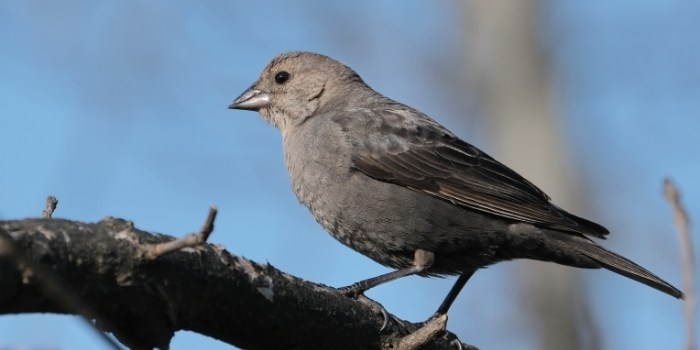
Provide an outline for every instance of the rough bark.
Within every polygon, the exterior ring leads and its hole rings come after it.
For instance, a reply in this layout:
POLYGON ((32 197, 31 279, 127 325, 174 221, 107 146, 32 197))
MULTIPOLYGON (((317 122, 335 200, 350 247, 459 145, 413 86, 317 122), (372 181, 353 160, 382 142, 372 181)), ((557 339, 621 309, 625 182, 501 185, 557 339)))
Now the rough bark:
MULTIPOLYGON (((370 305, 344 296, 332 288, 303 280, 280 271, 268 264, 262 265, 231 254, 222 247, 208 244, 185 248, 153 259, 147 253, 151 245, 174 240, 169 236, 149 233, 135 229, 131 223, 122 219, 108 218, 97 223, 84 223, 58 219, 30 219, 14 221, 0 221, 0 230, 10 234, 21 251, 54 275, 90 308, 89 315, 102 330, 111 332, 125 345, 137 349, 166 348, 177 330, 190 330, 245 349, 292 349, 337 348, 360 349, 396 348, 407 333, 417 330, 420 326, 391 318, 388 328, 381 332, 383 315, 370 305)), ((59 291, 47 292, 29 266, 16 263, 17 259, 11 259, 7 242, 0 242, 0 314, 45 312, 56 313, 77 313, 53 295, 59 291)), ((443 332, 435 341, 429 343, 429 348, 448 348, 456 336, 443 332)))

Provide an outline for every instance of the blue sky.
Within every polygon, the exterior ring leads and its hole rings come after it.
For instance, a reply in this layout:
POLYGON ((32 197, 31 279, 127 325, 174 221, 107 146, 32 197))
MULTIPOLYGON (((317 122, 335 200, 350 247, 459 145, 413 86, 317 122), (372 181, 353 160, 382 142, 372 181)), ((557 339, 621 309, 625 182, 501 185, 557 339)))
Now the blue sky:
MULTIPOLYGON (((0 7, 0 109, 0 154, 5 168, 0 172, 0 219, 18 219, 40 215, 46 195, 53 194, 60 200, 56 216, 90 222, 110 215, 131 220, 141 229, 181 236, 199 228, 212 202, 221 209, 211 242, 225 245, 230 252, 273 265, 302 278, 338 287, 388 271, 336 242, 317 225, 292 194, 284 167, 278 132, 253 113, 226 109, 231 100, 251 84, 269 59, 282 51, 311 49, 350 64, 376 90, 427 113, 479 147, 493 149, 480 124, 470 119, 472 97, 456 107, 446 106, 434 66, 449 67, 459 63, 467 35, 457 2, 355 1, 352 6, 322 1, 163 3, 152 1, 93 2, 4 2, 0 7)), ((661 194, 662 177, 670 176, 679 184, 690 214, 700 218, 700 68, 700 4, 682 1, 628 1, 544 2, 540 36, 556 87, 558 124, 594 206, 590 216, 614 231, 605 245, 632 258, 675 284, 680 285, 678 245, 670 211, 661 194)), ((679 348, 683 344, 682 303, 606 271, 581 272, 595 321, 599 324, 605 348, 679 348)), ((477 273, 451 310, 449 328, 466 341, 484 348, 538 348, 530 328, 511 316, 524 310, 511 291, 517 263, 507 263, 477 273)), ((0 347, 95 349, 105 347, 71 316, 0 316, 0 347)), ((453 281, 413 277, 385 285, 368 293, 391 312, 414 322, 432 314, 453 281)), ((172 349, 199 347, 222 350, 231 347, 184 331, 174 338, 172 349)))

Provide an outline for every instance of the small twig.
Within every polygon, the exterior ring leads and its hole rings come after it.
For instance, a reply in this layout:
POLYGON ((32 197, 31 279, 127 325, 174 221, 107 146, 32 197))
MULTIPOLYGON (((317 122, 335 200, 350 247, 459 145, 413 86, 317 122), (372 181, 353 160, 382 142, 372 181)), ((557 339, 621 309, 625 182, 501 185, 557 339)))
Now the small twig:
POLYGON ((33 260, 30 256, 25 253, 10 234, 2 228, 0 228, 0 256, 5 256, 15 263, 17 267, 26 278, 33 278, 46 297, 50 298, 70 311, 81 316, 81 319, 87 323, 89 328, 95 331, 112 349, 121 350, 122 348, 119 344, 99 329, 90 319, 96 318, 104 323, 106 320, 99 318, 89 305, 82 300, 79 295, 69 288, 49 269, 33 260))
POLYGON ((683 286, 685 298, 685 314, 687 330, 687 350, 696 350, 695 303, 694 288, 693 284, 694 268, 694 261, 693 246, 689 228, 690 224, 689 218, 681 202, 680 195, 678 190, 668 177, 664 181, 664 195, 674 211, 674 220, 678 230, 680 237, 683 262, 683 286))
POLYGON ((197 234, 189 234, 182 238, 167 242, 147 246, 145 254, 146 258, 152 260, 157 258, 165 254, 173 252, 188 247, 193 247, 205 243, 212 232, 214 228, 214 223, 217 213, 217 207, 212 204, 207 218, 203 226, 197 234))
POLYGON ((447 321, 447 315, 444 314, 427 322, 425 325, 414 332, 402 338, 397 347, 397 350, 408 350, 419 349, 428 344, 436 340, 440 335, 444 334, 447 321))
POLYGON ((56 197, 50 195, 50 196, 47 197, 46 202, 45 208, 42 213, 42 217, 45 218, 52 218, 52 215, 56 208, 58 203, 58 201, 56 197))

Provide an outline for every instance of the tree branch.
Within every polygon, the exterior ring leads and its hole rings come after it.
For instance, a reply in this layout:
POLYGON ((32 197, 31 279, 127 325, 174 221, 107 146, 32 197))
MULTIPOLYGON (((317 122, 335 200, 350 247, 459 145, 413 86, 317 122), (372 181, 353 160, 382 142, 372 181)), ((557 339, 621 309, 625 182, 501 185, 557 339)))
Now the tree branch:
POLYGON ((56 197, 50 195, 50 196, 47 197, 45 208, 43 212, 42 213, 42 217, 45 218, 52 218, 53 213, 57 207, 58 201, 56 197))
MULTIPOLYGON (((7 231, 19 247, 35 262, 39 262, 57 276, 95 312, 99 326, 133 349, 167 348, 174 333, 179 330, 190 330, 247 349, 290 348, 338 348, 361 349, 396 348, 404 336, 419 329, 420 325, 394 321, 380 334, 384 317, 365 304, 346 297, 329 287, 305 281, 280 271, 268 264, 262 265, 231 254, 219 246, 204 244, 195 247, 187 246, 152 259, 144 252, 144 248, 176 240, 169 236, 153 234, 135 229, 132 223, 121 219, 109 218, 93 224, 56 219, 30 219, 14 221, 0 221, 0 229, 7 231)), ((0 314, 43 312, 73 313, 52 299, 35 279, 25 277, 0 247, 0 314)), ((456 337, 452 333, 445 333, 427 345, 431 348, 448 349, 456 337)), ((434 332, 428 332, 431 339, 436 338, 434 332)))
POLYGON ((695 274, 694 268, 695 262, 693 251, 693 244, 690 232, 690 219, 682 203, 680 194, 677 188, 669 178, 664 178, 664 195, 674 211, 674 220, 677 227, 680 238, 683 264, 682 268, 683 274, 683 290, 685 297, 685 313, 687 332, 686 330, 687 337, 686 350, 692 350, 696 349, 696 330, 697 326, 695 320, 695 295, 693 282, 695 274))

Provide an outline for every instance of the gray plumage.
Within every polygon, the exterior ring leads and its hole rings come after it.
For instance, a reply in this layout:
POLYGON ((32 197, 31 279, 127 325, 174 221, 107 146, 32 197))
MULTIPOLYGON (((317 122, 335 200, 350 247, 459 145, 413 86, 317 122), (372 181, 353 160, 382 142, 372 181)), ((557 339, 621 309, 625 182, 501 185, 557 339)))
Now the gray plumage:
POLYGON ((285 159, 294 192, 302 204, 308 207, 318 222, 339 241, 379 263, 406 272, 364 287, 370 287, 395 278, 414 273, 427 276, 465 275, 464 284, 473 271, 501 261, 526 258, 585 268, 606 268, 678 298, 683 296, 679 290, 633 262, 596 244, 589 237, 604 238, 609 233, 604 227, 571 214, 552 204, 545 193, 512 170, 458 137, 423 113, 385 97, 372 89, 350 68, 326 56, 307 52, 294 52, 278 56, 267 65, 257 81, 232 104, 229 108, 256 110, 282 133, 285 159), (419 252, 429 252, 429 259, 419 261, 419 252))

